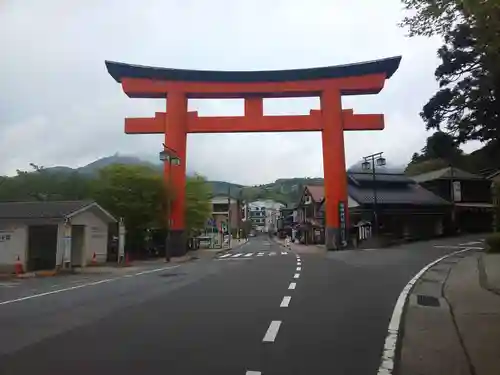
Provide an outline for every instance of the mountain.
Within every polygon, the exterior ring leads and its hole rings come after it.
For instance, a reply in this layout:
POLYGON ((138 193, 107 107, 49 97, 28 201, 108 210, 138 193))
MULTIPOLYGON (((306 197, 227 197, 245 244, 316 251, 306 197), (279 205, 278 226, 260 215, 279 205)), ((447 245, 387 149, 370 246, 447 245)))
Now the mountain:
POLYGON ((94 175, 101 169, 109 166, 114 164, 137 165, 142 165, 150 167, 159 171, 163 170, 160 164, 155 164, 142 160, 137 157, 133 156, 122 156, 117 154, 112 156, 102 158, 95 161, 83 167, 77 168, 76 171, 80 173, 90 175, 94 175))
MULTIPOLYGON (((222 181, 208 181, 212 189, 213 195, 226 195, 229 193, 231 197, 250 201, 262 199, 272 199, 286 204, 293 203, 299 200, 303 185, 323 185, 323 178, 291 178, 289 179, 279 179, 272 183, 253 186, 248 186, 222 181)), ((157 170, 160 174, 163 169, 162 163, 157 164, 147 161, 135 156, 114 154, 110 156, 99 159, 82 167, 76 168, 72 168, 65 166, 58 166, 44 169, 53 173, 70 173, 77 172, 90 177, 96 175, 100 169, 114 164, 137 165, 142 165, 150 167, 157 170)), ((195 175, 195 172, 188 171, 186 175, 191 176, 195 175)))
MULTIPOLYGON (((45 168, 46 171, 57 173, 66 173, 77 172, 91 176, 96 175, 99 170, 106 167, 114 164, 137 165, 142 165, 147 166, 160 172, 163 171, 163 165, 160 163, 155 164, 135 156, 123 155, 116 154, 111 156, 101 158, 82 167, 77 168, 73 168, 65 166, 58 166, 45 168)), ((196 172, 187 171, 187 176, 193 176, 196 172)))

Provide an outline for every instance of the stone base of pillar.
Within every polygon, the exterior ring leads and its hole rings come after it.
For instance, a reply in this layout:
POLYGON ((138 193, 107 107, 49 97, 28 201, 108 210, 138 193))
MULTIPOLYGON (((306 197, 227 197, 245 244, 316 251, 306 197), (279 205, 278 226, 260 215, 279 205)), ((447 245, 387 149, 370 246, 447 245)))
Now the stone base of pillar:
POLYGON ((185 234, 185 230, 171 230, 170 232, 169 241, 167 241, 167 250, 171 257, 184 256, 187 252, 187 243, 185 234))
POLYGON ((339 228, 327 227, 325 229, 325 246, 328 251, 330 251, 341 250, 340 239, 340 232, 339 228))

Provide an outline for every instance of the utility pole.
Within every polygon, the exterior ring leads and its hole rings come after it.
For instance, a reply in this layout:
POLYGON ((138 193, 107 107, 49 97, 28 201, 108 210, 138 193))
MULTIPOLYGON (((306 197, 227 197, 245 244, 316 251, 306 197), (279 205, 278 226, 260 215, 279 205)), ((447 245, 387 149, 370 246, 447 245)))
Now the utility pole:
POLYGON ((231 202, 230 189, 230 185, 228 182, 228 219, 227 228, 229 235, 229 240, 228 245, 230 249, 231 247, 231 202))
POLYGON ((179 157, 176 151, 170 148, 163 144, 164 150, 160 152, 160 161, 164 162, 168 162, 169 167, 168 174, 168 181, 170 190, 167 199, 167 231, 165 241, 165 261, 170 263, 171 255, 171 245, 170 236, 172 220, 171 219, 171 210, 172 176, 171 172, 172 170, 172 165, 179 165, 180 161, 179 157))
POLYGON ((453 163, 451 162, 449 163, 450 171, 450 187, 451 191, 450 191, 452 206, 451 218, 453 235, 454 234, 455 234, 457 229, 456 220, 456 205, 455 203, 456 199, 454 181, 454 172, 453 163))

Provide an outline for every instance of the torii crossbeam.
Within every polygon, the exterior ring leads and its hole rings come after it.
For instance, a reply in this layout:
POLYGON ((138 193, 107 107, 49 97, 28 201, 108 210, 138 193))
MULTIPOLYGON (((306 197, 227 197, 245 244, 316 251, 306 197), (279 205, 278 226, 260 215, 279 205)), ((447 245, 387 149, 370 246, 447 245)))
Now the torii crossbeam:
POLYGON ((341 95, 354 95, 377 94, 383 89, 386 79, 390 78, 399 67, 401 56, 353 64, 318 68, 274 71, 202 71, 160 68, 132 65, 117 62, 105 61, 109 73, 122 87, 124 92, 131 98, 163 98, 167 100, 167 112, 157 112, 153 118, 125 118, 125 133, 130 134, 164 134, 166 146, 176 151, 182 162, 169 173, 169 164, 165 163, 165 180, 170 175, 177 194, 171 210, 171 248, 175 250, 174 255, 186 252, 185 227, 186 138, 188 133, 264 132, 322 131, 322 137, 326 210, 325 244, 329 250, 340 249, 347 239, 347 187, 343 131, 380 130, 384 129, 384 116, 380 114, 356 114, 350 109, 342 110, 341 95), (197 112, 188 112, 188 98, 243 98, 245 103, 245 116, 219 117, 199 117, 197 112), (263 99, 277 97, 309 97, 320 96, 321 110, 311 110, 310 115, 290 116, 263 116, 263 99))

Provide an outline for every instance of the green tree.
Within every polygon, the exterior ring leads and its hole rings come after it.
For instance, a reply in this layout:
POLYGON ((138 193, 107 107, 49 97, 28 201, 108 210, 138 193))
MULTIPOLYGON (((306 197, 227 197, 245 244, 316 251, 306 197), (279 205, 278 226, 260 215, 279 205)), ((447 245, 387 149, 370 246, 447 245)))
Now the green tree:
POLYGON ((204 177, 197 175, 193 177, 187 177, 186 184, 186 214, 185 218, 186 222, 186 231, 188 236, 196 234, 196 232, 203 230, 206 226, 207 220, 212 215, 211 196, 211 191, 210 186, 204 177))
POLYGON ((443 126, 460 144, 470 140, 478 140, 484 142, 494 142, 500 139, 500 128, 498 124, 500 120, 500 10, 498 2, 489 1, 441 0, 403 0, 404 7, 414 13, 403 20, 402 26, 407 27, 412 35, 441 35, 446 43, 438 51, 441 63, 434 74, 440 85, 440 89, 424 107, 421 116, 425 122, 427 129, 439 129, 443 126))
POLYGON ((161 226, 164 221, 167 193, 164 183, 158 172, 146 166, 130 165, 112 165, 100 170, 97 178, 92 183, 92 197, 101 205, 115 216, 123 218, 127 229, 127 237, 126 242, 127 248, 133 251, 139 251, 143 248, 146 235, 146 229, 161 226))
POLYGON ((438 131, 433 134, 427 138, 426 142, 426 146, 422 150, 422 155, 424 160, 435 159, 439 159, 439 158, 452 161, 457 158, 463 154, 462 150, 457 146, 455 141, 453 137, 446 133, 438 131))
POLYGON ((31 163, 32 171, 24 171, 18 170, 16 176, 8 177, 4 177, 0 186, 0 201, 32 201, 36 200, 40 201, 53 200, 80 200, 89 198, 89 193, 90 180, 82 176, 75 172, 71 173, 56 173, 31 163))
POLYGON ((465 162, 463 155, 463 151, 457 146, 453 137, 446 133, 438 131, 427 138, 426 145, 422 148, 421 153, 414 153, 410 162, 406 169, 406 173, 410 175, 414 175, 440 169, 448 166, 452 164, 455 166, 463 166, 465 162))

